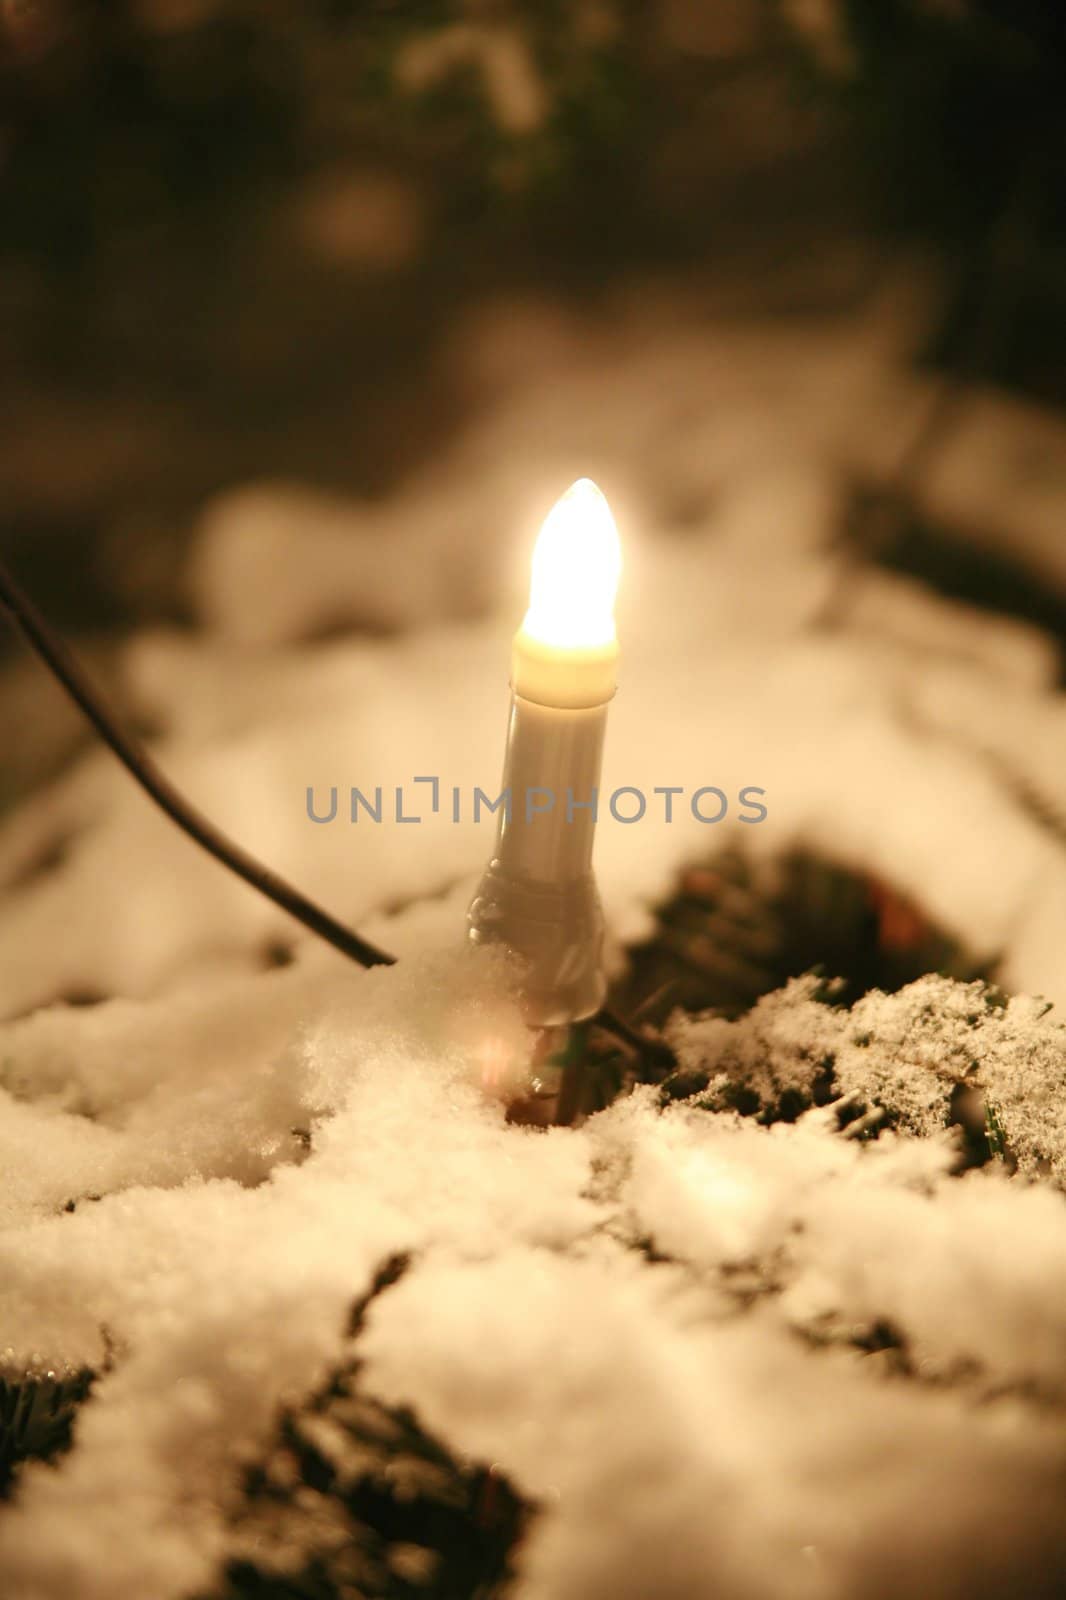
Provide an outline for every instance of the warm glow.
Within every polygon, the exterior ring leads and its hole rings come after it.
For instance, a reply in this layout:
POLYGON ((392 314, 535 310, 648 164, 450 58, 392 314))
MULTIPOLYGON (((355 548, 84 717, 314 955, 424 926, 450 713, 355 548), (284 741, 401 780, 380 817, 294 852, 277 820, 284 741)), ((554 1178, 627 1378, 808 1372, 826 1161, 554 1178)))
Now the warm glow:
POLYGON ((562 648, 590 648, 611 643, 615 640, 614 602, 621 570, 621 551, 618 533, 605 496, 591 480, 583 477, 573 484, 551 510, 542 527, 533 552, 530 603, 523 627, 528 635, 545 644, 562 648))

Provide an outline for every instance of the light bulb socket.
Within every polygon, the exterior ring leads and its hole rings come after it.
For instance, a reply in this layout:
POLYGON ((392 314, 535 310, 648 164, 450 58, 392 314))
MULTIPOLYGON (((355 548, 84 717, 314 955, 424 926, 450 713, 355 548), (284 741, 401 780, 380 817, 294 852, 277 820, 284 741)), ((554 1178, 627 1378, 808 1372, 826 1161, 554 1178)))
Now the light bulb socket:
POLYGON ((537 883, 510 872, 494 858, 483 876, 468 912, 468 937, 473 944, 505 944, 521 961, 523 1015, 530 1026, 546 1028, 562 1026, 591 1017, 601 1008, 607 988, 602 962, 604 920, 592 873, 560 884, 537 883))

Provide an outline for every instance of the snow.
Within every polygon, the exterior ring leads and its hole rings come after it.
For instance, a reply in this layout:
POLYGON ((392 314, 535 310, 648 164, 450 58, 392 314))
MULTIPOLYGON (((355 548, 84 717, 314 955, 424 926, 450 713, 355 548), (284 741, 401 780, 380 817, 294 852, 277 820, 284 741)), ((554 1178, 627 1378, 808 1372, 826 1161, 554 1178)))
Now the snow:
MULTIPOLYGON (((351 978, 292 972, 219 983, 198 1017, 189 999, 105 1005, 95 1042, 78 1014, 60 1013, 8 1027, 2 1047, 17 1062, 18 1149, 50 1149, 66 1161, 33 1161, 0 1233, 0 1315, 11 1362, 110 1364, 78 1417, 76 1447, 59 1468, 25 1467, 19 1497, 0 1519, 0 1560, 20 1597, 149 1593, 163 1600, 207 1585, 229 1546, 237 1467, 268 1443, 277 1406, 314 1388, 342 1348, 346 1311, 379 1262, 397 1249, 414 1253, 409 1273, 374 1303, 360 1348, 369 1392, 408 1406, 464 1456, 494 1462, 541 1509, 520 1555, 521 1597, 790 1593, 800 1549, 810 1595, 848 1594, 871 1562, 889 1594, 908 1592, 898 1571, 923 1559, 979 1574, 975 1532, 993 1502, 1018 1522, 1015 1572, 1029 1541, 1054 1538, 1042 1492, 1061 1462, 1061 1430, 1036 1397, 1064 1392, 1066 1307, 1049 1289, 1066 1272, 1066 1208, 1054 1189, 1008 1179, 1000 1166, 953 1178, 950 1138, 885 1132, 868 1144, 836 1132, 828 1110, 770 1127, 687 1100, 661 1110, 649 1088, 577 1129, 540 1133, 511 1126, 478 1086, 478 1041, 489 1024, 520 1056, 521 1032, 505 980, 479 953, 426 958, 351 978), (913 1375, 894 1378, 851 1343, 879 1322, 899 1330, 913 1375), (65 1214, 60 1201, 89 1181, 107 1192, 65 1214), (288 1138, 294 1123, 311 1132, 309 1154, 288 1138)), ((907 1086, 920 1018, 934 1038, 977 1001, 970 987, 925 979, 911 991, 821 1018, 822 1035, 844 1038, 879 1020, 861 1080, 853 1040, 847 1078, 855 1092, 907 1086)), ((793 1060, 817 1002, 800 985, 761 1004, 762 1022, 689 1022, 684 1046, 735 1064, 754 1035, 793 1060)), ((1061 1028, 1021 1010, 1008 1021, 1022 1047, 1062 1055, 1061 1028)))
POLYGON ((4 818, 0 842, 0 1353, 5 1371, 96 1370, 69 1452, 54 1465, 26 1464, 0 1517, 0 1588, 21 1600, 210 1594, 240 1538, 241 1472, 272 1446, 282 1405, 300 1403, 350 1349, 348 1313, 387 1257, 409 1252, 409 1271, 375 1299, 354 1350, 369 1395, 408 1407, 462 1459, 496 1465, 534 1508, 517 1560, 516 1600, 594 1600, 1053 1593, 1066 1564, 1059 1509, 1066 1382, 1066 1032, 1044 1002, 1066 1000, 1066 745, 1054 647, 1038 630, 971 611, 842 553, 843 475, 885 455, 888 425, 923 398, 907 371, 915 323, 890 300, 847 322, 804 327, 671 317, 655 302, 577 331, 549 307, 495 312, 455 334, 481 408, 445 456, 389 498, 357 506, 300 486, 247 485, 205 508, 188 576, 201 628, 138 634, 123 651, 123 682, 165 768, 225 829, 401 959, 396 968, 357 971, 194 851, 98 750, 4 818), (577 1129, 531 1131, 504 1120, 530 1055, 508 962, 461 945, 463 911, 494 826, 427 812, 418 826, 309 822, 305 790, 409 786, 418 773, 495 794, 504 735, 508 638, 521 612, 531 535, 562 486, 586 472, 610 495, 626 550, 619 619, 625 678, 611 717, 604 786, 764 787, 766 823, 703 826, 688 812, 599 826, 598 871, 617 964, 684 863, 731 839, 767 859, 799 845, 874 874, 999 967, 1009 998, 933 976, 841 1010, 800 978, 740 1019, 675 1018, 670 1032, 691 1096, 642 1089, 577 1129), (960 1083, 993 1108, 1011 1156, 963 1173, 948 1116, 960 1083), (805 1104, 831 1068, 833 1103, 768 1123, 783 1094, 805 1104), (741 1086, 759 1097, 760 1117, 732 1109, 741 1086), (85 1007, 50 1003, 77 994, 109 997, 85 1007))

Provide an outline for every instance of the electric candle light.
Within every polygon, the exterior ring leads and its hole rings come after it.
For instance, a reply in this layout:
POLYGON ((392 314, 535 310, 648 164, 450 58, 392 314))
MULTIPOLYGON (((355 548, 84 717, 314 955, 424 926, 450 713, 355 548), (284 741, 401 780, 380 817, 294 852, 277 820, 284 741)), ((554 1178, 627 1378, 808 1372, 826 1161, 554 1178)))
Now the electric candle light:
POLYGON ((524 1015, 531 1026, 556 1027, 586 1019, 600 1009, 606 986, 602 965, 603 919, 592 870, 598 788, 608 706, 616 690, 618 653, 613 611, 622 562, 618 534, 605 497, 590 479, 576 481, 544 520, 533 554, 529 610, 513 641, 511 679, 512 696, 503 781, 504 792, 494 853, 468 912, 469 938, 475 943, 504 943, 524 960, 524 1015))

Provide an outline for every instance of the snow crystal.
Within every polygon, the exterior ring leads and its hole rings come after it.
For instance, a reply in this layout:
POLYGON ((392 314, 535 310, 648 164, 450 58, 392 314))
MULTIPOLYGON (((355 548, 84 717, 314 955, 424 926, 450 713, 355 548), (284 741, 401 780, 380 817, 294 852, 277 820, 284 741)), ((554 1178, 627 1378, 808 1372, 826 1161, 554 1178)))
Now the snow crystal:
POLYGON ((791 981, 784 990, 762 997, 745 1017, 734 1023, 718 1016, 674 1016, 668 1035, 680 1062, 680 1084, 686 1083, 686 1074, 705 1079, 702 1097, 709 1103, 738 1090, 748 1091, 763 1108, 774 1107, 788 1091, 810 1098, 816 1077, 831 1060, 840 1032, 838 1014, 813 999, 819 985, 816 979, 807 977, 791 981))
POLYGON ((882 1109, 894 1124, 925 1137, 934 1137, 947 1126, 956 1089, 971 1088, 984 1096, 1003 1129, 1011 1155, 1025 1174, 1047 1172, 1066 1183, 1066 1027, 1055 1019, 1046 1003, 1025 996, 1001 997, 982 982, 965 984, 929 974, 893 995, 867 992, 847 1012, 829 1005, 823 995, 828 986, 812 976, 794 980, 782 990, 761 998, 747 1015, 737 1020, 677 1014, 668 1032, 681 1066, 670 1088, 673 1096, 698 1096, 701 1104, 724 1109, 730 1105, 776 1115, 791 1093, 793 1111, 811 1102, 819 1087, 858 1106, 882 1109))

